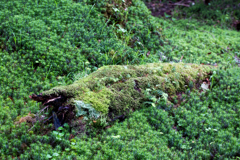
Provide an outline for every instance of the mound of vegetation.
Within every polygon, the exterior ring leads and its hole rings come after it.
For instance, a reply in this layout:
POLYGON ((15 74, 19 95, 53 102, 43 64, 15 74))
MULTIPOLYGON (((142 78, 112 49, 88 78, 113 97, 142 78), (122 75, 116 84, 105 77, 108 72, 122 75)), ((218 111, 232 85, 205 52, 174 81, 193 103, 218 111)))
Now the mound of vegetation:
POLYGON ((168 159, 174 157, 174 159, 188 159, 193 158, 212 159, 235 158, 240 157, 239 140, 239 70, 236 66, 240 64, 240 47, 239 32, 219 28, 215 26, 207 26, 194 20, 187 19, 183 20, 171 19, 160 19, 152 16, 142 0, 47 0, 36 1, 22 0, 1 0, 0 5, 0 73, 0 159, 168 159), (43 105, 32 100, 43 101, 43 105), (201 77, 197 77, 197 73, 201 73, 201 77), (146 64, 139 66, 135 64, 146 64))
POLYGON ((57 117, 61 118, 61 124, 57 125, 60 126, 67 122, 71 122, 75 117, 72 111, 75 110, 77 116, 84 116, 81 118, 88 119, 97 120, 99 117, 108 119, 106 121, 113 121, 120 117, 122 118, 126 116, 131 112, 137 110, 143 105, 140 104, 148 100, 145 96, 149 96, 151 89, 148 87, 153 86, 157 96, 154 101, 167 100, 168 95, 171 96, 177 93, 184 92, 188 87, 193 88, 200 84, 208 77, 210 70, 209 66, 197 65, 189 65, 181 63, 173 64, 149 63, 151 64, 136 66, 107 66, 99 68, 99 70, 94 72, 85 78, 79 80, 68 86, 64 86, 56 87, 39 95, 35 95, 29 96, 33 99, 44 104, 44 110, 49 109, 48 112, 56 112, 58 113, 57 117))
POLYGON ((162 26, 163 30, 163 34, 167 40, 166 44, 162 49, 158 50, 162 52, 160 53, 165 56, 167 60, 178 62, 180 61, 187 63, 199 63, 215 65, 222 66, 220 65, 228 66, 236 64, 236 58, 240 58, 240 45, 239 32, 231 30, 226 30, 211 26, 207 26, 200 23, 196 20, 184 19, 186 20, 176 20, 172 21, 168 20, 162 20, 159 22, 162 26))

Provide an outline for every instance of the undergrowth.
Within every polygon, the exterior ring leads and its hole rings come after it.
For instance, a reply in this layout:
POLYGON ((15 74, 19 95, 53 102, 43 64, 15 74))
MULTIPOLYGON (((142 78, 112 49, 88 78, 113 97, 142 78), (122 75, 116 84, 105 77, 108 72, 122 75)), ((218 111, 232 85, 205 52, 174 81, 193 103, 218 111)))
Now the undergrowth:
MULTIPOLYGON (((16 0, 9 1, 3 0, 0 4, 0 73, 0 159, 118 159, 210 159, 239 158, 240 148, 239 131, 240 109, 239 88, 240 70, 236 67, 240 62, 240 33, 223 26, 240 17, 237 9, 232 10, 230 6, 216 12, 204 12, 211 9, 218 1, 213 0, 211 5, 204 8, 201 4, 178 13, 174 19, 152 17, 150 12, 141 0, 136 0, 111 0, 77 0, 73 1, 65 0, 44 0, 40 1, 16 0), (38 120, 45 117, 38 117, 41 105, 29 99, 30 94, 39 93, 59 85, 67 85, 95 71, 100 67, 106 65, 129 64, 146 64, 144 63, 160 62, 178 62, 193 63, 218 66, 210 89, 204 92, 189 88, 185 93, 170 98, 172 103, 164 103, 167 101, 150 101, 156 96, 154 92, 149 93, 149 99, 151 106, 147 105, 143 109, 136 111, 123 121, 106 127, 104 118, 99 122, 105 129, 89 128, 91 134, 79 137, 77 131, 66 125, 53 133, 54 127, 52 123, 36 123, 30 119, 38 120), (18 123, 21 117, 32 116, 28 120, 18 123), (182 15, 192 18, 177 20, 182 15), (205 19, 208 25, 198 21, 205 19), (219 21, 220 25, 211 26, 219 21)), ((220 1, 219 6, 223 5, 227 1, 220 1)))

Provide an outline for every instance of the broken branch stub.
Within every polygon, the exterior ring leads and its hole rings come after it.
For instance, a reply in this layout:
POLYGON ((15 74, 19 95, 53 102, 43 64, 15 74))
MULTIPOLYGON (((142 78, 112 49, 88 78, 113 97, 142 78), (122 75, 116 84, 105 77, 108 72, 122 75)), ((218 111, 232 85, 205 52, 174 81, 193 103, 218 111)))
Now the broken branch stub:
POLYGON ((43 106, 52 106, 50 111, 55 112, 62 126, 63 122, 70 122, 76 120, 78 116, 84 117, 90 119, 97 119, 101 116, 105 116, 108 122, 116 119, 116 117, 125 117, 132 111, 139 109, 145 100, 144 92, 148 87, 160 90, 169 95, 173 95, 180 91, 185 91, 188 87, 190 83, 195 85, 193 87, 199 86, 205 78, 207 78, 210 71, 210 66, 192 64, 176 63, 150 63, 150 64, 134 66, 132 65, 115 65, 102 67, 88 76, 81 79, 68 86, 59 86, 47 91, 46 91, 39 95, 32 94, 30 98, 39 102, 42 102, 43 106))

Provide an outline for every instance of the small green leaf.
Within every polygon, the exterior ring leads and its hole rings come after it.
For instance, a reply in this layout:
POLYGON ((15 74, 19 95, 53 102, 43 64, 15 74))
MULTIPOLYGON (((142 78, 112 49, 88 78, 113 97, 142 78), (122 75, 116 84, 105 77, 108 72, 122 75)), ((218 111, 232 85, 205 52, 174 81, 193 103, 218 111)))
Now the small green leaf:
POLYGON ((50 159, 51 157, 52 159, 52 156, 48 154, 47 154, 46 158, 50 159))
POLYGON ((53 153, 54 158, 55 157, 59 156, 59 154, 57 153, 53 153))
POLYGON ((155 103, 150 104, 154 107, 156 107, 155 103))
MULTIPOLYGON (((63 127, 64 126, 65 127, 69 127, 68 123, 64 123, 63 127)), ((60 128, 60 127, 59 126, 59 128, 60 128)))
POLYGON ((164 12, 165 17, 167 18, 172 17, 164 12))
POLYGON ((63 130, 63 127, 59 127, 58 130, 63 130))
POLYGON ((55 135, 58 135, 58 132, 57 131, 53 131, 54 136, 55 135))
POLYGON ((119 31, 124 33, 128 31, 123 28, 119 26, 119 29, 116 31, 120 32, 119 31))
POLYGON ((59 133, 58 135, 61 137, 65 136, 64 135, 64 133, 59 133))
POLYGON ((154 97, 149 98, 154 102, 156 102, 158 100, 154 97))
POLYGON ((112 9, 116 12, 120 11, 116 8, 114 8, 112 9))
POLYGON ((118 136, 111 136, 112 138, 116 138, 116 139, 121 137, 119 136, 121 135, 116 135, 118 136))

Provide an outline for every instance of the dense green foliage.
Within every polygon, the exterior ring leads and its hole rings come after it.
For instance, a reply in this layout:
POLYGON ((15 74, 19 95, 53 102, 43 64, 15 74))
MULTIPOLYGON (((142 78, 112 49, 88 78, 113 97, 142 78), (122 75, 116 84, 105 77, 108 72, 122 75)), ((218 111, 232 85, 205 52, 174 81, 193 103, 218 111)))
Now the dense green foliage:
MULTIPOLYGON (((153 17, 142 1, 138 0, 113 0, 35 0, 1 0, 0 5, 0 74, 0 159, 118 159, 194 159, 198 158, 209 159, 240 158, 240 101, 239 96, 240 80, 240 69, 236 67, 236 62, 240 63, 240 33, 232 30, 222 29, 212 26, 207 26, 194 20, 161 19, 153 17), (148 106, 135 112, 123 122, 116 123, 107 129, 101 129, 89 128, 91 134, 80 137, 76 136, 78 131, 66 125, 57 131, 52 132, 54 125, 37 123, 33 126, 31 122, 15 123, 25 116, 37 114, 40 110, 39 104, 29 99, 28 96, 33 93, 39 93, 58 85, 67 85, 105 65, 126 64, 142 64, 152 62, 179 62, 180 60, 187 63, 201 63, 221 66, 211 78, 212 85, 210 90, 203 92, 189 88, 181 98, 171 97, 171 104, 167 104, 162 101, 154 102, 156 107, 148 106)), ((230 11, 228 7, 226 11, 212 12, 208 7, 210 18, 206 16, 204 10, 199 15, 199 4, 184 11, 188 15, 198 14, 192 17, 209 20, 209 22, 217 20, 225 24, 230 21, 228 16, 239 18, 239 10, 230 11)), ((153 90, 148 95, 149 101, 158 96, 153 90)))
POLYGON ((182 61, 189 63, 199 63, 216 65, 217 64, 230 65, 235 63, 234 58, 237 54, 238 58, 240 56, 239 52, 240 48, 239 43, 240 43, 239 34, 235 31, 229 30, 225 30, 215 27, 210 27, 197 22, 197 20, 191 20, 187 19, 185 20, 181 20, 170 22, 172 21, 162 21, 161 23, 163 26, 163 34, 167 37, 170 44, 165 46, 163 52, 169 59, 178 62, 183 55, 182 61))

